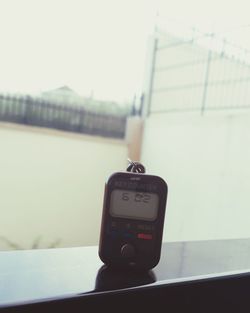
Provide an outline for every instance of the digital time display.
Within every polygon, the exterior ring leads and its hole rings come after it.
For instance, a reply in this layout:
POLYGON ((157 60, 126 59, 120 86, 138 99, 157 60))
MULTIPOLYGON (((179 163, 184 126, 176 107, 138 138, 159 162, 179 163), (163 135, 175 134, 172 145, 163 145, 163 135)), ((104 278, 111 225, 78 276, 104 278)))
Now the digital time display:
POLYGON ((111 192, 110 209, 110 214, 115 217, 128 218, 139 219, 143 220, 154 221, 157 217, 159 202, 159 197, 156 193, 140 192, 126 190, 116 189, 111 192))

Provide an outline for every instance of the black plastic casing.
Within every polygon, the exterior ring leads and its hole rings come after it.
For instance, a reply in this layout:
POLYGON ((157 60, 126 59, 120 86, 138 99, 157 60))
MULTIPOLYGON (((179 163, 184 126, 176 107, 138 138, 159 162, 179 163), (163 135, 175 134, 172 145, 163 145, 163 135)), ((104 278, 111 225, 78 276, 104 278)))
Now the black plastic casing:
POLYGON ((168 189, 166 182, 160 177, 151 175, 126 172, 118 172, 110 176, 105 186, 102 220, 99 245, 99 257, 105 264, 109 266, 131 268, 141 270, 151 269, 157 265, 160 259, 166 205, 168 189), (115 217, 110 214, 110 206, 111 194, 114 189, 128 190, 128 191, 156 193, 159 198, 157 218, 153 221, 148 221, 130 218, 119 217, 115 217), (121 255, 121 249, 126 243, 134 247, 135 254, 130 257, 125 257, 121 255), (146 239, 141 238, 139 236, 146 237, 146 239), (147 237, 151 237, 150 241, 147 237))

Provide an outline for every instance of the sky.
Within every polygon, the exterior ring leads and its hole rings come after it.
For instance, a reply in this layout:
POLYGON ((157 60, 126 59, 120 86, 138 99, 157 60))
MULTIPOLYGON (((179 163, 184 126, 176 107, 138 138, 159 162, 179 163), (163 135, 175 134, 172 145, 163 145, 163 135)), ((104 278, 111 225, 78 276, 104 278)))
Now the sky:
POLYGON ((167 21, 174 21, 185 27, 190 25, 206 31, 211 30, 225 34, 242 45, 250 46, 249 25, 248 26, 250 4, 246 1, 215 1, 177 0, 173 1, 165 0, 108 0, 0 0, 0 91, 37 93, 67 85, 82 95, 88 96, 93 95, 97 98, 121 101, 132 101, 134 94, 140 93, 143 88, 148 37, 152 34, 156 22, 159 16, 167 21))

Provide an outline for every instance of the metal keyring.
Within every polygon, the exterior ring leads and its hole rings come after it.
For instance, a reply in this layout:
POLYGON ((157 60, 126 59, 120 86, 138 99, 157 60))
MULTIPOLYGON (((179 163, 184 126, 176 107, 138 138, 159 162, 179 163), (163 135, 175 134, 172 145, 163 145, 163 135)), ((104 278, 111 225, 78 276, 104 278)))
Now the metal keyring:
POLYGON ((129 172, 138 173, 145 173, 146 171, 145 167, 139 162, 131 161, 129 158, 128 160, 129 164, 127 168, 128 173, 129 172))

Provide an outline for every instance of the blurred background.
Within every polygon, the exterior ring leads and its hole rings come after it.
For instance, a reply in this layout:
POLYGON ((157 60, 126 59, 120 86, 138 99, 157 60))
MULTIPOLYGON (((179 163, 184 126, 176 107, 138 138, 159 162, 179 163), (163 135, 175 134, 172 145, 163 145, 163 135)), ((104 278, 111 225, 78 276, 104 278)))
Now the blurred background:
POLYGON ((127 158, 143 162, 148 173, 161 176, 169 183, 169 193, 163 241, 178 241, 240 238, 249 237, 250 203, 250 41, 249 4, 245 1, 201 1, 91 0, 22 0, 0 0, 0 250, 27 249, 98 245, 105 180, 114 172, 126 170, 127 158))

